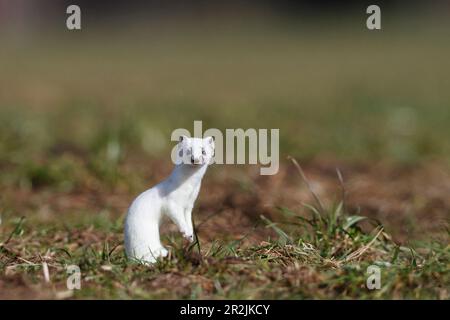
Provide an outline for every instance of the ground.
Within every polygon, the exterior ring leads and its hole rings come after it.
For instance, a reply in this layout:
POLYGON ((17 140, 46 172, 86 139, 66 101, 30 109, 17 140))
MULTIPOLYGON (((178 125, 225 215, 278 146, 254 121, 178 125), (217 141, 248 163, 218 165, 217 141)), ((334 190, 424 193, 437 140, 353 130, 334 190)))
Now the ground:
MULTIPOLYGON (((344 164, 316 160, 304 165, 305 174, 326 208, 323 212, 325 231, 318 219, 310 224, 300 219, 309 217, 308 209, 301 204, 308 203, 318 207, 294 166, 286 160, 282 164, 280 174, 267 177, 259 176, 257 170, 247 169, 251 174, 240 180, 231 178, 219 167, 211 167, 205 179, 194 214, 199 245, 187 246, 174 226, 168 222, 163 225, 163 241, 171 251, 170 257, 153 267, 134 265, 124 258, 122 223, 127 206, 135 195, 125 192, 104 194, 85 188, 68 192, 49 192, 42 187, 34 192, 3 194, 10 201, 9 205, 22 213, 25 219, 5 217, 2 224, 1 298, 273 298, 448 298, 448 232, 445 228, 449 203, 450 179, 435 167, 394 168, 384 165, 344 164), (82 273, 82 290, 71 292, 66 289, 67 274, 64 268, 73 264, 80 266, 82 273), (379 265, 382 271, 382 289, 371 291, 366 288, 367 266, 379 265), (344 205, 334 227, 332 217, 342 196, 335 165, 340 168, 346 193, 344 205), (343 229, 347 217, 356 215, 376 219, 373 223, 360 222, 361 228, 343 229), (429 190, 410 188, 415 180, 430 184, 429 190), (82 223, 78 216, 60 220, 61 211, 83 216, 82 223), (44 282, 43 262, 49 266, 49 283, 44 282), (33 213, 40 202, 39 221, 34 221, 33 213), (367 250, 359 252, 365 245, 367 250)), ((149 168, 160 167, 161 176, 171 168, 155 161, 149 168)))

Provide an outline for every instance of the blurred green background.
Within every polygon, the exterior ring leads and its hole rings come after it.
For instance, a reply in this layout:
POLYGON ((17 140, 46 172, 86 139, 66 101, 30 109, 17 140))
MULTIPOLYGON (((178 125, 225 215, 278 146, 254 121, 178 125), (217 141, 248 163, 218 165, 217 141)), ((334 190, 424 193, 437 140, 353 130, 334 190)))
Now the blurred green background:
POLYGON ((170 133, 179 126, 193 131, 193 120, 202 120, 205 128, 280 128, 280 159, 290 154, 304 160, 322 156, 334 159, 412 163, 433 160, 448 163, 450 152, 450 25, 445 2, 405 7, 397 4, 382 7, 382 31, 369 31, 366 27, 366 5, 359 3, 341 7, 334 4, 296 6, 274 7, 270 1, 251 6, 236 2, 231 5, 205 5, 199 12, 195 6, 190 9, 153 2, 148 5, 92 5, 82 1, 82 31, 70 31, 65 28, 65 2, 2 1, 0 19, 0 162, 3 185, 26 183, 27 176, 45 182, 72 170, 79 161, 87 161, 86 169, 108 176, 108 168, 133 157, 170 160, 170 133), (50 163, 57 168, 41 172, 38 164, 50 163))

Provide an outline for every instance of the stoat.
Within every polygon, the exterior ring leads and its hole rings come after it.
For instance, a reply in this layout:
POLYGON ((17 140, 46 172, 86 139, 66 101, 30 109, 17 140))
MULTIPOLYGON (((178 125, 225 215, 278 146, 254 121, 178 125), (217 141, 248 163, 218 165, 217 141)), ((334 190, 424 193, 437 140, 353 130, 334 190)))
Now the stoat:
POLYGON ((126 255, 130 258, 145 263, 154 263, 157 258, 167 256, 168 252, 163 246, 160 241, 159 228, 163 215, 167 215, 178 227, 183 236, 190 241, 194 242, 194 236, 192 220, 192 210, 199 193, 202 179, 214 156, 214 141, 213 137, 199 138, 190 138, 186 136, 181 136, 177 148, 177 159, 175 167, 169 177, 155 186, 141 193, 132 203, 128 210, 124 226, 126 255))

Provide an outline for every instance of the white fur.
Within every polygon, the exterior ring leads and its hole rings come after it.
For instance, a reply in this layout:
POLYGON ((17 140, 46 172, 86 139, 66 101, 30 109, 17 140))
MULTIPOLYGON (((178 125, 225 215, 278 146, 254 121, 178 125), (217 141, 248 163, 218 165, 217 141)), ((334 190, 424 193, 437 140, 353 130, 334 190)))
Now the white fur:
POLYGON ((160 242, 159 227, 163 215, 167 215, 177 226, 185 238, 192 242, 194 238, 192 219, 192 210, 200 189, 201 181, 214 155, 214 142, 212 138, 208 137, 204 139, 182 136, 178 145, 178 159, 181 163, 177 164, 169 177, 152 188, 140 194, 133 202, 129 208, 125 222, 125 245, 127 256, 145 263, 154 263, 158 257, 166 257, 168 252, 160 242))

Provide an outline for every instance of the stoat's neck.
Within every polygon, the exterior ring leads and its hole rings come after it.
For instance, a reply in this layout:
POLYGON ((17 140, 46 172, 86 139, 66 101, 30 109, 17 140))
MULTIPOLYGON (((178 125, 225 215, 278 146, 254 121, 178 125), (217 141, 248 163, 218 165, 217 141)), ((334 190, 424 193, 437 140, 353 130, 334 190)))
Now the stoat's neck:
POLYGON ((199 166, 183 164, 178 164, 180 165, 176 165, 169 178, 170 180, 178 186, 180 186, 186 183, 193 184, 200 183, 207 169, 207 165, 199 165, 199 166))

